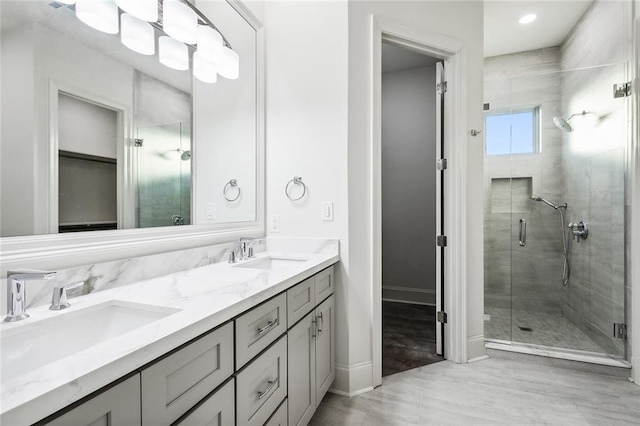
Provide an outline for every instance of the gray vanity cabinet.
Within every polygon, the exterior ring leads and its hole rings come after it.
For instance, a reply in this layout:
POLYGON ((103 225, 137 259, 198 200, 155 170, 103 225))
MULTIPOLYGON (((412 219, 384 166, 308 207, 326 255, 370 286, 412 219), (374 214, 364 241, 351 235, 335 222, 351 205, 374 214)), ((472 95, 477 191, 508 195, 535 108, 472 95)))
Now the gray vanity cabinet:
POLYGON ((316 359, 315 369, 316 379, 316 407, 321 401, 335 379, 335 297, 333 295, 326 300, 316 309, 317 327, 317 336, 315 341, 316 359))
POLYGON ((315 411, 316 405, 316 376, 315 372, 316 358, 316 347, 315 312, 311 312, 288 332, 289 345, 288 350, 289 372, 289 415, 290 425, 307 425, 315 411))
MULTIPOLYGON (((335 305, 333 293, 333 266, 315 275, 311 291, 316 301, 320 302, 319 296, 330 296, 304 316, 301 320, 288 331, 289 346, 288 350, 289 372, 288 425, 307 425, 319 404, 335 378, 335 305)), ((303 283, 288 290, 287 296, 295 300, 302 300, 300 294, 305 294, 303 283)))
POLYGON ((233 374, 233 323, 228 323, 193 342, 174 353, 164 358, 142 371, 142 424, 152 426, 169 425, 185 414, 189 410, 233 374))
POLYGON ((140 400, 140 375, 136 374, 56 418, 50 422, 44 424, 54 426, 129 426, 140 424, 141 409, 140 400))
POLYGON ((176 425, 185 426, 200 426, 204 425, 211 426, 235 426, 235 383, 233 379, 228 381, 225 385, 208 397, 198 406, 184 418, 175 423, 176 425))
POLYGON ((288 371, 287 350, 287 336, 285 335, 267 350, 255 359, 236 375, 236 420, 238 426, 263 426, 282 402, 287 396, 288 371))
POLYGON ((288 424, 287 417, 287 411, 288 413, 287 406, 288 401, 286 398, 280 406, 272 416, 265 424, 264 426, 287 426, 288 424))

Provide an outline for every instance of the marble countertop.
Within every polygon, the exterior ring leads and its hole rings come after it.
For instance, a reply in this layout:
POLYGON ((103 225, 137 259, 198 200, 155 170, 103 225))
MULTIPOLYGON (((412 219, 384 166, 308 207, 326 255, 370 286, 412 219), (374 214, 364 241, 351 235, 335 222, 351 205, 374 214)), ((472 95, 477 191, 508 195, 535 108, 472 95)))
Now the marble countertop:
MULTIPOLYGON (((7 335, 19 332, 19 327, 69 314, 101 303, 115 301, 149 305, 177 310, 168 316, 99 344, 20 375, 5 379, 0 369, 0 425, 31 424, 84 397, 117 379, 136 370, 171 350, 212 329, 333 264, 339 260, 338 240, 302 240, 267 241, 267 252, 258 253, 255 257, 298 257, 306 260, 271 270, 242 268, 243 261, 233 264, 217 263, 71 299, 71 307, 62 311, 50 311, 46 305, 29 310, 30 318, 16 323, 2 323, 0 333, 7 335)), ((104 324, 95 324, 96 330, 104 324)))

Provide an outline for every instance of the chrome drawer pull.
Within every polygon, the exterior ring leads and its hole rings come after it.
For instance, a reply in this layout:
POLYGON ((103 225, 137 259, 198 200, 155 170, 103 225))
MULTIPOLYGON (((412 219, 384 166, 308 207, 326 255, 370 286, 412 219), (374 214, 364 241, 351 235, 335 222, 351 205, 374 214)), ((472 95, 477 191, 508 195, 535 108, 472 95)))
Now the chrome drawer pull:
POLYGON ((318 333, 320 333, 322 332, 323 322, 324 322, 323 318, 323 314, 322 312, 316 317, 319 319, 318 324, 318 333))
POLYGON ((257 331, 259 336, 264 334, 273 328, 278 325, 278 320, 277 318, 273 320, 268 322, 266 325, 260 328, 259 327, 257 331))
POLYGON ((263 391, 258 391, 257 393, 259 401, 260 400, 268 394, 273 388, 277 383, 277 379, 275 379, 275 380, 267 382, 267 388, 263 391))

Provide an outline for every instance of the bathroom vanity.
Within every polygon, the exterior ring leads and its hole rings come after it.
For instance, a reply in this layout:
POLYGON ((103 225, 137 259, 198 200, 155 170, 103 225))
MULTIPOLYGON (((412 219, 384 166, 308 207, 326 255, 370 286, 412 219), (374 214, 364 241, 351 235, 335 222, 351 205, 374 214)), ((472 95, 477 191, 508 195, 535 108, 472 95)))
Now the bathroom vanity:
MULTIPOLYGON (((255 425, 306 424, 335 377, 335 351, 334 264, 340 259, 336 248, 317 252, 263 252, 250 259, 231 264, 223 262, 71 299, 71 307, 64 311, 49 311, 45 305, 31 310, 27 321, 3 325, 3 371, 12 371, 2 378, 2 413, 0 419, 3 425, 42 424, 65 425, 71 424, 154 425, 184 424, 255 425), (46 333, 31 331, 43 329, 59 334, 57 324, 67 331, 68 346, 75 347, 74 352, 50 360, 31 356, 29 352, 41 345, 46 333), (87 333, 83 325, 92 324, 87 333)), ((51 347, 49 352, 58 353, 59 349, 51 347)))

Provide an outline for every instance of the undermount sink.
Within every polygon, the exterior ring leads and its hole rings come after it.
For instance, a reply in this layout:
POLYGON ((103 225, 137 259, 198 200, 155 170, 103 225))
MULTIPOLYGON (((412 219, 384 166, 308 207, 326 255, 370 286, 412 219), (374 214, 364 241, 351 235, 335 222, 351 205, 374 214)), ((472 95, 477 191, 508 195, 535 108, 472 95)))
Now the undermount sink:
POLYGON ((72 310, 56 317, 13 328, 3 333, 0 339, 1 353, 1 378, 3 382, 102 343, 164 318, 181 310, 177 309, 115 300, 78 310, 72 310))
POLYGON ((297 265, 308 260, 307 258, 297 257, 273 256, 267 256, 252 260, 236 265, 236 267, 243 268, 266 270, 270 270, 289 267, 297 265))

